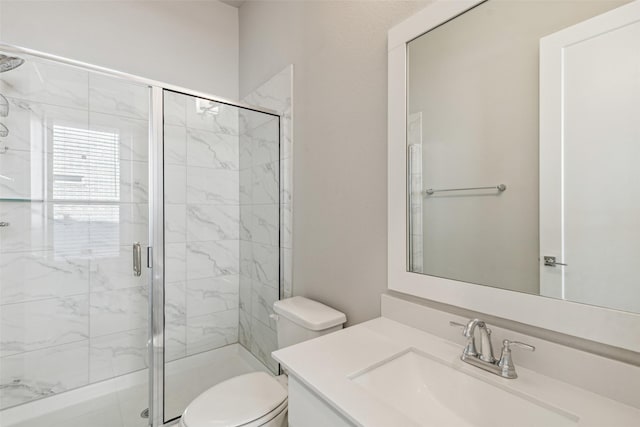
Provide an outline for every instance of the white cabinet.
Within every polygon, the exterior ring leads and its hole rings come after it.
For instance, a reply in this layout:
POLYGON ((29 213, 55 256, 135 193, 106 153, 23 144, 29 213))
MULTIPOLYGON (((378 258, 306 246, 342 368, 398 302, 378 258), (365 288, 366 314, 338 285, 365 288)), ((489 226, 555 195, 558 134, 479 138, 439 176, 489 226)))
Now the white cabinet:
POLYGON ((288 384, 289 398, 289 427, 353 427, 357 424, 352 423, 334 409, 321 397, 304 385, 294 377, 290 375, 288 384))

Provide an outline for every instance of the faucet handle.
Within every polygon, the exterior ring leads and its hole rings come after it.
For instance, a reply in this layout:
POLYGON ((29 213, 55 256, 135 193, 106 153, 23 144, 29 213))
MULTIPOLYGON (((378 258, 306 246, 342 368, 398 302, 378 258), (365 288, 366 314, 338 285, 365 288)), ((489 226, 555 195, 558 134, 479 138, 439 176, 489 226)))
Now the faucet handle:
POLYGON ((509 350, 509 352, 511 348, 511 344, 527 350, 534 352, 536 347, 522 342, 516 341, 511 341, 507 339, 506 339, 504 340, 503 341, 503 350, 509 350))
POLYGON ((517 375, 511 354, 511 346, 514 345, 527 350, 531 351, 535 351, 535 347, 531 345, 517 341, 511 341, 506 338, 503 342, 503 345, 500 359, 498 365, 501 369, 501 376, 512 379, 517 378, 517 375))

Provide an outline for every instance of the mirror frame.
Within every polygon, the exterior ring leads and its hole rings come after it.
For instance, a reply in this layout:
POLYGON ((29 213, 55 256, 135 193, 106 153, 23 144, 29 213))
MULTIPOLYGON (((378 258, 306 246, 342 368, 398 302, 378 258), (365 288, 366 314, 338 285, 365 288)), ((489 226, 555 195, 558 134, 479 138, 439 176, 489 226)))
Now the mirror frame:
POLYGON ((482 3, 487 0, 438 0, 389 30, 388 35, 388 268, 388 289, 522 323, 640 353, 640 314, 588 305, 497 288, 409 272, 407 266, 408 241, 407 236, 407 156, 406 130, 407 116, 407 44, 412 40, 482 3))

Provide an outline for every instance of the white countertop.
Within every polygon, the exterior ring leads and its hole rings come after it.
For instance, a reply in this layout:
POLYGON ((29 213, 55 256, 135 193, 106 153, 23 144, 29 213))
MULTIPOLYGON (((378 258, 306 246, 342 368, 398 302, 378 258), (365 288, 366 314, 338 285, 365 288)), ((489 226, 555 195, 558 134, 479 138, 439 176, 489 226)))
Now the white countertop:
MULTIPOLYGON (((451 342, 422 331, 385 318, 378 318, 341 331, 274 352, 272 356, 285 367, 289 373, 316 393, 355 425, 369 427, 386 427, 400 425, 408 427, 419 425, 415 422, 369 393, 349 377, 379 362, 410 348, 414 348, 430 354, 446 362, 455 369, 468 373, 489 383, 508 388, 576 415, 579 419, 576 425, 597 427, 608 426, 640 426, 640 409, 635 408, 518 366, 516 356, 515 361, 519 377, 513 380, 505 379, 462 362, 459 358, 462 351, 460 344, 451 342)), ((506 425, 517 425, 517 421, 505 419, 506 425)), ((464 398, 482 399, 482 395, 464 398)), ((486 410, 500 410, 489 406, 486 410)))

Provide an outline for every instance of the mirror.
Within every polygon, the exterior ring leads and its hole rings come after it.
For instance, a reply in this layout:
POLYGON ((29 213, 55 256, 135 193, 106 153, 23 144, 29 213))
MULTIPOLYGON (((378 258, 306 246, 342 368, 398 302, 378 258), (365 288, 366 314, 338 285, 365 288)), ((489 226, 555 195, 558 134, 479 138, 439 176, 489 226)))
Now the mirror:
POLYGON ((407 269, 411 272, 632 312, 640 313, 640 128, 640 8, 637 1, 513 1, 488 0, 407 43, 407 269))

